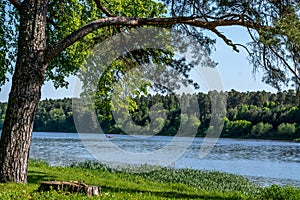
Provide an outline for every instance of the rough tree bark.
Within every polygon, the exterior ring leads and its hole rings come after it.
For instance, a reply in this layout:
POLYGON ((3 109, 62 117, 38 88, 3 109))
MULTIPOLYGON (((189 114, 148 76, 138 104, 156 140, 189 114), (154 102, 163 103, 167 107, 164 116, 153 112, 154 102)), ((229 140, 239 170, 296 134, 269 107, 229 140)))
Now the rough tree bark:
POLYGON ((4 124, 1 137, 0 150, 0 182, 6 182, 10 181, 27 183, 28 158, 34 119, 34 112, 37 106, 41 96, 41 89, 44 79, 46 66, 44 63, 44 57, 46 45, 46 40, 45 29, 48 0, 28 0, 23 3, 18 5, 20 16, 20 23, 17 60, 10 93, 4 124))

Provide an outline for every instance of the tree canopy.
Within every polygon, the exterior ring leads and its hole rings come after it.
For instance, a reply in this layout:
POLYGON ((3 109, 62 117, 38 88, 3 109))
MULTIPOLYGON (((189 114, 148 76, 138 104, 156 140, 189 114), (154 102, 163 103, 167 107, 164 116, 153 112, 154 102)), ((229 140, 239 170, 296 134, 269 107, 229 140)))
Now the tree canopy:
MULTIPOLYGON (((262 80, 278 89, 292 81, 295 84, 299 84, 299 45, 300 41, 299 2, 287 0, 275 1, 271 0, 261 1, 226 1, 220 0, 216 1, 182 0, 173 1, 169 0, 157 1, 124 1, 114 0, 110 1, 88 0, 56 1, 50 0, 48 3, 46 32, 47 36, 47 47, 46 58, 47 62, 51 61, 47 67, 46 80, 54 80, 56 87, 68 85, 64 77, 76 74, 84 62, 91 49, 98 43, 118 32, 124 31, 128 27, 134 27, 146 25, 171 26, 177 30, 193 36, 196 42, 210 52, 215 41, 208 37, 202 30, 209 30, 215 34, 234 50, 238 52, 242 48, 246 48, 249 54, 249 59, 255 70, 262 70, 265 74, 262 80), (229 38, 217 29, 227 26, 241 26, 247 28, 252 40, 250 44, 236 44, 233 38, 229 38)), ((1 60, 0 71, 1 84, 8 80, 7 73, 13 73, 16 60, 19 20, 18 12, 22 11, 22 7, 27 1, 22 2, 11 0, 10 3, 5 1, 1 2, 1 27, 0 56, 1 60)))

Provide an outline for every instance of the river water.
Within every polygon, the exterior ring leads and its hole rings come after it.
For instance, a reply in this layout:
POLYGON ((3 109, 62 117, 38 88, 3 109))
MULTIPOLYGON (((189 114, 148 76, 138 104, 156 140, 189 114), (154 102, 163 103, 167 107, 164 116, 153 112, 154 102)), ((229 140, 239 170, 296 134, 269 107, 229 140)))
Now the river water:
POLYGON ((50 165, 67 165, 76 162, 82 162, 88 160, 95 160, 112 166, 132 164, 139 165, 143 164, 169 166, 176 168, 188 168, 204 170, 210 170, 226 172, 241 175, 263 186, 268 186, 272 184, 300 186, 300 143, 283 141, 259 140, 227 139, 219 139, 216 144, 212 147, 207 155, 201 157, 199 153, 205 145, 203 138, 197 138, 173 137, 161 136, 143 137, 123 135, 116 135, 112 138, 106 138, 103 134, 99 135, 93 134, 61 133, 52 133, 34 132, 30 154, 30 158, 42 159, 48 161, 50 165))

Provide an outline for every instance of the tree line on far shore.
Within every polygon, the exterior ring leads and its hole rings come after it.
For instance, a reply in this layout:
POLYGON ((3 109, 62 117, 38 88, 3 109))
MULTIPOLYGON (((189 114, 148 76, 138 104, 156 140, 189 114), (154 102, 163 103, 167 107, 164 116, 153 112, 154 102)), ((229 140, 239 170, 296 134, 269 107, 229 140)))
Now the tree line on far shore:
MULTIPOLYGON (((142 127, 145 132, 154 132, 158 135, 177 135, 180 125, 188 124, 187 127, 197 130, 197 136, 204 137, 210 128, 210 123, 212 116, 212 102, 217 100, 217 104, 226 103, 222 106, 226 107, 226 116, 219 121, 225 124, 222 131, 221 137, 234 138, 250 138, 273 139, 295 139, 300 138, 300 95, 293 90, 284 91, 276 93, 277 94, 263 91, 251 92, 240 92, 233 90, 227 92, 220 92, 212 91, 207 94, 203 93, 191 94, 183 94, 179 96, 172 94, 165 95, 159 94, 144 96, 134 99, 136 107, 130 111, 130 118, 118 118, 117 122, 109 110, 95 105, 95 110, 98 117, 98 121, 92 120, 88 108, 82 107, 77 114, 79 122, 82 120, 88 122, 89 132, 95 131, 97 123, 100 123, 101 127, 106 134, 143 134, 142 132, 138 132, 137 127, 142 127), (217 99, 219 95, 228 97, 226 102, 217 99), (161 107, 153 112, 153 105, 161 107), (196 99, 198 101, 195 105, 192 101, 196 99), (200 108, 192 108, 196 105, 200 108), (120 125, 126 129, 120 129, 120 125), (180 105, 180 102, 185 105, 180 105)), ((49 98, 40 102, 36 113, 34 125, 34 131, 57 132, 76 132, 76 128, 73 120, 72 99, 68 98, 54 100, 49 98)), ((0 103, 0 129, 2 129, 7 103, 0 103)), ((188 136, 189 130, 185 131, 188 136)))

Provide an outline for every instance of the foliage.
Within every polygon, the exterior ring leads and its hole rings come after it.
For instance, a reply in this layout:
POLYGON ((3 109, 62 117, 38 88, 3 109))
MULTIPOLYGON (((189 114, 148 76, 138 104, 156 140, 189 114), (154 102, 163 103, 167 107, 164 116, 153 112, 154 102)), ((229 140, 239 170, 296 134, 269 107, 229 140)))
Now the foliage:
POLYGON ((278 134, 283 135, 293 135, 296 131, 296 124, 283 123, 281 124, 277 127, 278 133, 278 134))
MULTIPOLYGON (((54 44, 88 23, 97 19, 105 17, 105 13, 98 9, 94 1, 90 0, 83 1, 71 0, 64 0, 60 1, 50 0, 48 4, 47 23, 46 30, 48 47, 54 44)), ((47 69, 46 76, 46 80, 53 80, 55 87, 66 87, 69 83, 64 79, 68 76, 78 74, 79 70, 84 70, 85 59, 90 54, 92 49, 98 44, 120 31, 120 28, 112 26, 96 30, 63 51, 51 61, 47 69)), ((8 79, 7 73, 13 73, 16 60, 17 43, 19 22, 19 15, 13 5, 3 0, 0 4, 0 31, 1 35, 0 44, 0 86, 4 84, 8 79)), ((166 12, 166 7, 162 3, 154 1, 127 1, 113 0, 108 3, 104 1, 104 5, 116 16, 129 16, 154 17, 163 16, 166 12)))
POLYGON ((34 130, 37 131, 54 131, 54 132, 58 130, 62 132, 76 132, 76 130, 74 124, 72 108, 72 103, 71 99, 65 99, 67 98, 60 100, 47 100, 41 101, 39 105, 39 109, 37 109, 34 126, 34 130))
MULTIPOLYGON (((246 24, 236 24, 247 27, 252 40, 250 44, 236 45, 231 39, 224 35, 215 27, 206 27, 204 28, 214 33, 236 51, 239 51, 239 46, 245 46, 249 52, 249 59, 253 65, 255 70, 263 70, 265 73, 264 81, 276 87, 292 82, 296 85, 299 84, 299 77, 297 73, 299 60, 299 45, 300 41, 299 36, 299 1, 262 1, 259 7, 256 2, 250 1, 239 2, 235 1, 190 1, 184 0, 172 1, 168 0, 154 1, 146 1, 114 0, 107 2, 102 2, 104 7, 109 11, 109 15, 97 7, 94 1, 90 0, 80 1, 73 0, 67 1, 66 0, 58 1, 50 0, 48 7, 46 33, 47 31, 47 46, 54 44, 81 27, 90 22, 102 18, 114 16, 123 17, 148 17, 152 18, 166 16, 166 15, 175 17, 194 16, 198 20, 206 19, 208 22, 216 20, 222 21, 237 21, 254 22, 256 25, 246 24)), ((98 43, 118 32, 124 31, 125 27, 117 26, 111 26, 94 31, 59 54, 50 64, 47 71, 47 79, 55 80, 55 86, 66 86, 65 77, 77 73, 81 67, 84 69, 84 60, 94 46, 98 43)), ((17 11, 11 4, 6 1, 2 1, 0 5, 1 12, 0 21, 0 32, 2 36, 0 42, 0 83, 3 84, 7 78, 7 72, 12 73, 16 59, 17 41, 19 24, 19 16, 17 11)), ((184 24, 172 25, 175 29, 192 36, 198 44, 210 54, 214 40, 206 36, 202 29, 184 24)))
POLYGON ((259 123, 253 126, 251 130, 251 135, 256 136, 258 138, 268 137, 269 134, 272 134, 273 128, 272 124, 261 122, 259 122, 259 123))
POLYGON ((300 142, 300 138, 297 138, 292 141, 299 142, 300 142))
MULTIPOLYGON (((208 94, 198 93, 199 94, 188 95, 184 94, 185 101, 185 105, 180 105, 176 96, 171 94, 165 95, 142 95, 133 99, 134 103, 136 107, 131 109, 127 118, 113 118, 111 114, 108 110, 101 107, 96 107, 99 122, 91 117, 86 107, 81 108, 77 113, 79 121, 86 123, 90 129, 85 131, 90 132, 95 132, 98 123, 100 122, 101 126, 105 133, 112 134, 128 133, 133 134, 146 134, 173 135, 177 133, 181 124, 186 128, 183 135, 189 135, 189 128, 198 128, 197 136, 205 136, 208 128, 211 117, 211 101, 208 94), (200 113, 197 114, 191 102, 194 95, 198 100, 200 113), (182 114, 182 109, 187 110, 182 114)), ((295 139, 300 137, 300 108, 297 104, 297 100, 298 96, 290 91, 279 92, 276 94, 265 92, 252 92, 242 93, 233 90, 227 93, 228 97, 227 102, 227 115, 221 137, 259 138, 278 139, 295 139), (264 101, 259 103, 258 98, 264 101)), ((41 101, 37 110, 34 126, 34 131, 71 132, 76 132, 73 118, 74 112, 72 108, 72 100, 67 98, 60 100, 45 100, 41 101)), ((0 103, 0 128, 4 120, 6 105, 5 103, 0 103)))
POLYGON ((300 198, 299 189, 291 187, 282 187, 275 185, 271 185, 273 186, 264 189, 261 196, 261 199, 269 199, 286 200, 291 200, 298 199, 300 198))
POLYGON ((231 136, 236 137, 242 136, 244 134, 249 134, 250 130, 251 130, 252 124, 250 121, 244 120, 238 120, 234 121, 228 121, 226 124, 225 122, 224 131, 227 132, 231 133, 231 136))
POLYGON ((7 75, 13 72, 13 65, 15 64, 16 60, 15 51, 16 53, 17 47, 18 27, 19 27, 18 23, 19 17, 17 13, 15 8, 7 1, 1 1, 0 4, 0 36, 1 34, 0 41, 0 86, 4 85, 6 81, 10 80, 9 79, 7 75))

